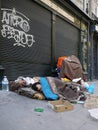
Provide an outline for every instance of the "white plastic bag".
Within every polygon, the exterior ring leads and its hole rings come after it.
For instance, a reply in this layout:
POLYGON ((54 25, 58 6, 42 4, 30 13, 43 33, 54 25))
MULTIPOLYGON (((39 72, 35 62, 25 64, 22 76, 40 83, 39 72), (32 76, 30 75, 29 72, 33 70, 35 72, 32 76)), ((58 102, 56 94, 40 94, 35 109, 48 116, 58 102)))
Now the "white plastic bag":
POLYGON ((92 109, 88 110, 90 114, 93 118, 98 119, 98 108, 94 108, 96 109, 92 109))

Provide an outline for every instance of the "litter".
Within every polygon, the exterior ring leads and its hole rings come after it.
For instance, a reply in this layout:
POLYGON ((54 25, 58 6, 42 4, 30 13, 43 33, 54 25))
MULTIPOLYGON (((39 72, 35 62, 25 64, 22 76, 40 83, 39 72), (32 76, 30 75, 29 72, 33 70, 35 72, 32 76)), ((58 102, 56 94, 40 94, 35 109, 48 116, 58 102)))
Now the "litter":
POLYGON ((93 118, 98 119, 98 108, 90 110, 88 110, 90 114, 93 118))
POLYGON ((56 112, 62 112, 70 110, 73 110, 75 108, 73 106, 69 101, 65 100, 57 100, 55 101, 48 101, 48 106, 56 112))
POLYGON ((41 107, 37 107, 33 109, 35 110, 33 111, 39 112, 43 112, 45 110, 41 107))
POLYGON ((98 108, 98 96, 97 96, 93 94, 89 94, 88 96, 87 94, 87 98, 84 104, 84 107, 88 109, 91 109, 98 108))

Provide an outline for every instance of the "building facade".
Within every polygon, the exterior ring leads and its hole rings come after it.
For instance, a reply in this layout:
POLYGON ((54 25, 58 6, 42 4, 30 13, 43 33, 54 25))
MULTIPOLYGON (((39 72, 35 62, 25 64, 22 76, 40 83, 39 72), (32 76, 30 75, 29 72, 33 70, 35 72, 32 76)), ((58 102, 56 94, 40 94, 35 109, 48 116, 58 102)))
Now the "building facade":
MULTIPOLYGON (((16 1, 14 0, 8 1, 10 0, 1 0, 1 32, 0 36, 1 41, 0 48, 0 64, 5 68, 5 72, 9 79, 12 80, 16 78, 21 75, 33 77, 34 76, 45 76, 54 75, 53 73, 55 69, 58 57, 63 56, 76 55, 80 60, 83 67, 83 70, 87 77, 87 79, 98 79, 98 73, 97 73, 95 78, 95 71, 98 72, 98 50, 98 46, 97 35, 95 35, 96 30, 92 31, 91 28, 92 26, 94 29, 94 21, 98 21, 91 18, 87 11, 87 7, 84 3, 80 4, 83 1, 77 0, 78 6, 73 1, 65 0, 27 0, 16 1), (94 39, 96 43, 96 46, 94 46, 94 39), (94 70, 95 63, 97 69, 94 70), (95 47, 96 51, 93 51, 95 47), (96 58, 96 63, 95 61, 96 58)), ((97 28, 97 23, 96 26, 97 28)))
POLYGON ((89 55, 88 58, 88 63, 86 64, 89 64, 88 69, 88 75, 89 73, 88 78, 91 79, 98 79, 98 0, 71 0, 74 4, 90 17, 91 21, 90 23, 89 34, 90 35, 88 41, 90 41, 91 46, 90 47, 90 52, 87 54, 89 55), (91 55, 90 53, 91 51, 91 55))

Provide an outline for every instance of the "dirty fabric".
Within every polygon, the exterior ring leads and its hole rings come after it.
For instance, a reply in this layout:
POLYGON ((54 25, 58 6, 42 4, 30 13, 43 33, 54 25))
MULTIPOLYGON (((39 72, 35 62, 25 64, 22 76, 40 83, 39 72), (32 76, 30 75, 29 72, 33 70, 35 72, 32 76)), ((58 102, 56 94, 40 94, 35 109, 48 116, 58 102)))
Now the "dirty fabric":
POLYGON ((60 78, 65 78, 65 77, 71 80, 78 78, 80 78, 80 77, 85 80, 83 73, 82 67, 80 62, 78 58, 76 56, 72 55, 73 56, 69 56, 66 60, 65 58, 62 62, 62 65, 60 71, 60 76, 59 74, 60 78))
POLYGON ((79 99, 80 96, 81 98, 81 100, 85 100, 86 97, 85 97, 84 93, 85 89, 79 84, 71 82, 68 83, 64 81, 62 81, 59 79, 51 77, 47 77, 47 81, 48 81, 52 91, 54 92, 52 93, 55 93, 59 95, 59 97, 62 97, 62 95, 64 99, 71 100, 75 100, 79 99))
POLYGON ((29 87, 25 88, 27 87, 24 88, 22 87, 18 89, 18 94, 32 98, 36 99, 43 100, 45 99, 45 95, 44 97, 43 93, 35 91, 34 89, 33 91, 31 87, 29 87))
MULTIPOLYGON (((47 99, 58 100, 56 99, 61 98, 69 100, 76 100, 80 98, 78 97, 80 97, 84 98, 83 101, 85 98, 84 91, 86 90, 82 90, 85 88, 81 88, 83 87, 79 84, 74 83, 72 82, 68 82, 68 83, 57 78, 53 77, 40 77, 40 81, 42 88, 42 90, 43 98, 41 94, 40 98, 41 96, 41 99, 47 99)), ((33 94, 34 96, 33 90, 32 90, 30 85, 28 86, 22 86, 24 87, 19 86, 19 84, 13 81, 11 81, 10 84, 10 91, 16 91, 17 93, 17 90, 19 94, 34 98, 34 97, 33 94)))

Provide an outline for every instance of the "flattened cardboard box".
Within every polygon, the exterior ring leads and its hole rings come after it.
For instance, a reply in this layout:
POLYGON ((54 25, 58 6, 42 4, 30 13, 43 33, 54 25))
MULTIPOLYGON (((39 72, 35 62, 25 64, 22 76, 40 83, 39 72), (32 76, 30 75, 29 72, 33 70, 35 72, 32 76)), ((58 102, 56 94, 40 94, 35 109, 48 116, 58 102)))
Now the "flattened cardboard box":
POLYGON ((85 108, 90 109, 98 108, 98 96, 93 94, 91 95, 90 93, 87 97, 86 102, 85 100, 84 106, 85 108))
POLYGON ((56 112, 62 112, 70 110, 73 110, 74 108, 72 104, 68 101, 64 100, 58 100, 54 101, 48 101, 48 106, 54 110, 56 112))

